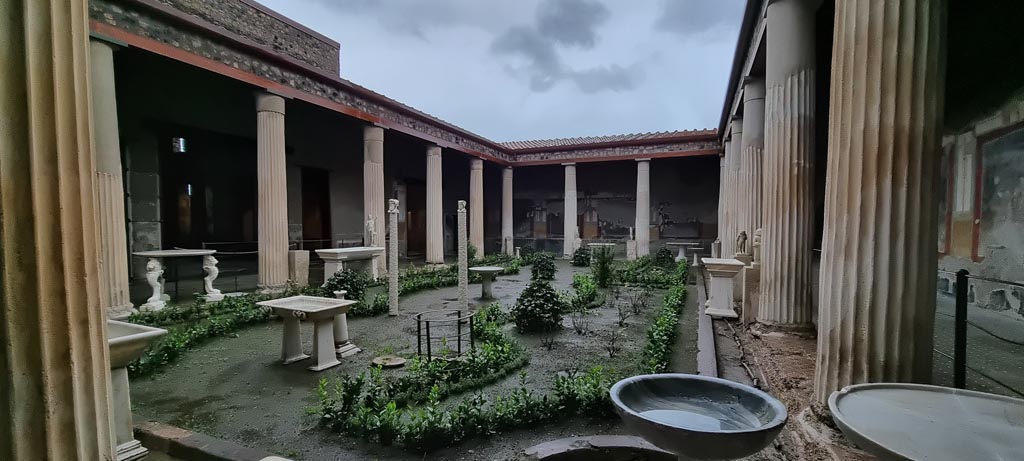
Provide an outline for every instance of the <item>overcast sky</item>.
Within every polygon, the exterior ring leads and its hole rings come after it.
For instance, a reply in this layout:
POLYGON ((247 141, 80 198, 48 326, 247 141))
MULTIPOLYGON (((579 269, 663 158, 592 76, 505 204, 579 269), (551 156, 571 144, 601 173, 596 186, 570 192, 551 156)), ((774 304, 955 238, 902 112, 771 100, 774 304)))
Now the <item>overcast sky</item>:
POLYGON ((263 4, 341 43, 341 76, 495 141, 551 138, 716 127, 719 118, 743 7, 743 0, 260 0, 263 4))

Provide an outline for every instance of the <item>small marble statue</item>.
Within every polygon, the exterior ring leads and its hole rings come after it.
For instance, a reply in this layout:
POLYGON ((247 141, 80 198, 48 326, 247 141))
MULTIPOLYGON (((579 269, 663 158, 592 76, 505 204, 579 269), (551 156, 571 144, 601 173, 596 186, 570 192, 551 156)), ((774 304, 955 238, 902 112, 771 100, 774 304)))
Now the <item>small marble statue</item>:
POLYGON ((747 235, 745 231, 740 231, 737 237, 736 242, 736 254, 745 254, 747 253, 746 249, 747 235))
POLYGON ((633 227, 629 227, 629 240, 634 240, 634 231, 633 227))
POLYGON ((753 261, 756 265, 761 263, 762 228, 757 228, 754 233, 752 245, 753 251, 753 261))
POLYGON ((162 309, 165 305, 162 293, 162 278, 164 271, 161 261, 155 258, 150 258, 146 265, 146 280, 152 289, 152 295, 142 307, 142 310, 157 310, 162 309))
POLYGON ((203 258, 203 269, 207 274, 204 278, 204 286, 207 297, 207 301, 215 301, 223 299, 222 291, 213 287, 213 283, 219 275, 219 270, 216 265, 220 262, 212 255, 205 255, 203 258))
POLYGON ((365 233, 365 240, 367 240, 363 243, 367 246, 372 246, 376 245, 376 233, 375 218, 373 215, 369 215, 366 222, 365 233))

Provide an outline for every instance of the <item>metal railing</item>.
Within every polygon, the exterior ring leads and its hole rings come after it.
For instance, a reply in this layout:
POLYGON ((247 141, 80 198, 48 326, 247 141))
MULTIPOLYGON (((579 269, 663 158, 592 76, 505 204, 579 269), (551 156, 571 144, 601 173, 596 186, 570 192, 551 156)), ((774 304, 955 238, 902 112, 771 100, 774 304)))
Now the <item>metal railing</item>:
MULTIPOLYGON (((1007 382, 988 372, 982 367, 973 367, 968 364, 968 326, 972 327, 981 333, 1009 346, 1024 346, 1024 343, 1005 337, 985 326, 970 320, 968 308, 971 301, 969 294, 971 287, 970 280, 975 280, 995 283, 1011 287, 1024 288, 1024 283, 1003 280, 980 276, 972 275, 964 268, 956 272, 937 271, 941 274, 951 275, 955 277, 955 287, 954 296, 955 302, 954 317, 954 339, 952 356, 936 348, 935 352, 953 361, 953 387, 961 389, 967 389, 967 379, 969 371, 1017 396, 1024 397, 1024 389, 1007 382)), ((940 312, 936 308, 936 314, 949 316, 940 312)), ((1024 357, 1020 357, 1020 361, 1024 362, 1024 357)))

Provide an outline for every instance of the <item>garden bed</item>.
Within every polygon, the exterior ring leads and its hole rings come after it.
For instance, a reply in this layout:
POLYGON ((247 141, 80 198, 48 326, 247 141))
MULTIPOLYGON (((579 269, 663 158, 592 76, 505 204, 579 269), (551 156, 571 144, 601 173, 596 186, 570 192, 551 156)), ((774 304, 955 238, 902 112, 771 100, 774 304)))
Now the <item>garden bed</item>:
MULTIPOLYGON (((412 312, 453 306, 458 295, 455 287, 422 290, 402 297, 402 315, 397 319, 385 317, 353 318, 349 321, 353 339, 365 352, 342 360, 342 365, 322 373, 309 373, 301 362, 287 366, 279 364, 280 324, 274 321, 250 326, 236 332, 234 337, 213 338, 151 377, 132 381, 133 403, 138 415, 300 459, 423 459, 407 448, 381 447, 376 439, 331 432, 321 425, 316 413, 320 405, 316 391, 321 378, 331 382, 367 371, 369 360, 376 354, 391 353, 411 357, 415 352, 415 324, 410 317, 412 312)), ((564 328, 553 334, 519 334, 512 323, 505 324, 500 332, 524 348, 530 362, 518 370, 512 370, 479 390, 458 393, 441 400, 437 408, 443 412, 478 393, 485 400, 510 394, 521 385, 518 371, 526 371, 529 390, 538 397, 549 393, 557 377, 572 369, 581 374, 600 364, 610 376, 644 372, 645 352, 652 323, 664 314, 661 305, 666 290, 654 291, 650 307, 625 320, 619 352, 609 358, 607 334, 618 322, 618 312, 612 307, 593 308, 591 334, 576 334, 567 315, 563 320, 564 328)), ((529 430, 507 428, 500 437, 473 437, 431 454, 430 459, 503 459, 530 445, 564 436, 621 432, 617 418, 577 416, 568 425, 564 419, 554 424, 532 425, 529 430)), ((494 290, 500 302, 509 307, 530 281, 529 271, 524 269, 519 275, 499 277, 494 290)), ((559 290, 568 290, 574 273, 590 271, 585 268, 572 268, 560 260, 553 284, 559 290)), ((683 334, 675 347, 692 350, 687 344, 696 340, 683 334)), ((302 332, 308 350, 311 334, 305 325, 302 332)), ((406 369, 386 373, 394 377, 409 373, 406 369)), ((479 295, 479 285, 470 286, 471 297, 479 295)), ((692 359, 688 368, 675 370, 693 372, 692 359)))

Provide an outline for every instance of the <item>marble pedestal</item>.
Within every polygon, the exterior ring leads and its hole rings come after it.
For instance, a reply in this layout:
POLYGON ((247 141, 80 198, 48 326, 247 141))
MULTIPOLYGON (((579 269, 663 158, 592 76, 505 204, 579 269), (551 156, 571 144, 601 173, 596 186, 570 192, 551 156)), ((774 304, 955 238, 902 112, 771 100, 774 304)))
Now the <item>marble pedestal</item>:
POLYGON ((493 299, 492 285, 498 275, 504 268, 493 266, 480 266, 469 268, 469 271, 473 273, 477 273, 481 275, 481 299, 493 299))
POLYGON ((760 295, 760 284, 761 264, 757 263, 752 263, 751 265, 744 267, 740 275, 743 289, 741 299, 742 310, 741 311, 743 324, 755 323, 758 315, 760 295))
POLYGON ((734 308, 734 279, 744 266, 743 262, 735 259, 703 258, 702 261, 711 278, 710 285, 710 295, 705 305, 705 314, 715 317, 730 318, 738 318, 734 308))
MULTIPOLYGON (((347 313, 340 313, 334 317, 333 329, 336 349, 336 353, 340 358, 344 358, 360 352, 362 350, 351 342, 347 322, 347 313)), ((335 299, 344 300, 347 290, 338 290, 333 292, 335 299)))
POLYGON ((301 287, 308 285, 309 281, 309 261, 310 255, 308 250, 290 250, 288 255, 289 269, 289 280, 301 287))
MULTIPOLYGON (((733 279, 734 283, 734 302, 741 302, 744 290, 742 273, 733 279)), ((740 261, 745 266, 749 266, 753 260, 753 256, 743 253, 738 253, 734 255, 733 259, 740 261)))
POLYGON ((312 371, 321 371, 339 365, 337 358, 334 334, 334 319, 339 314, 348 313, 356 301, 309 296, 295 296, 256 303, 271 309, 283 319, 282 353, 281 357, 284 364, 289 364, 309 358, 302 350, 299 325, 300 320, 309 320, 314 322, 313 356, 317 362, 307 368, 312 371))
POLYGON ((152 343, 167 334, 167 330, 117 321, 108 320, 107 324, 111 377, 111 392, 114 417, 115 442, 117 453, 117 461, 132 461, 144 458, 149 451, 138 441, 134 439, 129 383, 127 367, 130 363, 139 358, 152 343))
POLYGON ((385 247, 367 247, 357 247, 326 249, 315 250, 316 252, 324 261, 324 277, 325 283, 336 272, 345 268, 349 268, 355 270, 364 270, 368 272, 372 278, 377 279, 380 275, 380 271, 378 266, 378 262, 385 251, 385 247))
POLYGON ((627 260, 632 261, 637 259, 637 240, 628 240, 626 243, 626 256, 627 260))

